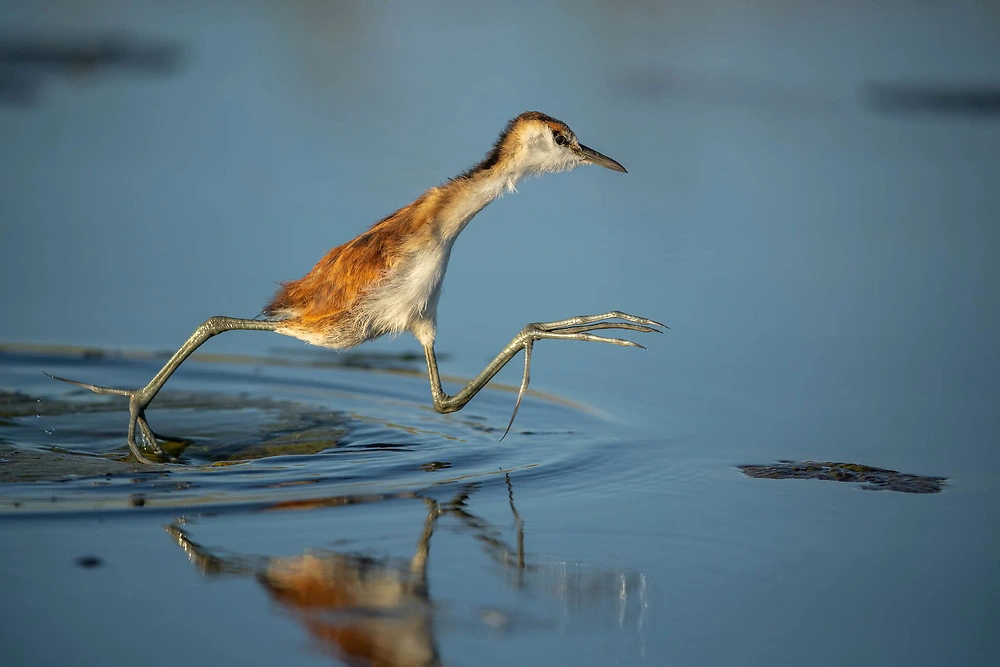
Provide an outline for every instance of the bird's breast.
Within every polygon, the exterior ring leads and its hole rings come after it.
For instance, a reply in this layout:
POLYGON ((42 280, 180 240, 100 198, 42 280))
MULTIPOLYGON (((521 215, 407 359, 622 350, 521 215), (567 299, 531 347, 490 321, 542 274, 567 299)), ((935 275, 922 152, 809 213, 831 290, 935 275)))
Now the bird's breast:
POLYGON ((364 317, 377 335, 407 331, 417 322, 434 322, 443 279, 451 253, 452 240, 430 242, 410 251, 392 267, 381 284, 368 294, 363 305, 364 317))

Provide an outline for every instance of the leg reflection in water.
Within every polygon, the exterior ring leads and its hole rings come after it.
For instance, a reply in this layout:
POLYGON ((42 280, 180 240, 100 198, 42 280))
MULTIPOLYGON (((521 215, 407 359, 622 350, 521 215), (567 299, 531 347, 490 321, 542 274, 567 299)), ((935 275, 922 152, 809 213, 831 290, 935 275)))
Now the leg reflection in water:
MULTIPOLYGON (((419 667, 441 664, 433 630, 433 618, 427 583, 427 565, 431 538, 437 521, 444 511, 442 503, 424 497, 428 512, 415 554, 407 563, 392 559, 326 551, 311 551, 298 556, 282 558, 219 557, 190 539, 182 522, 171 524, 165 528, 188 555, 192 563, 205 575, 242 575, 255 577, 274 601, 302 623, 321 648, 351 665, 419 667)), ((330 499, 321 499, 316 505, 333 504, 330 499)), ((357 499, 339 499, 344 504, 353 504, 357 499)), ((387 500, 395 496, 383 496, 377 500, 387 500)))
MULTIPOLYGON (((635 621, 640 628, 648 601, 645 578, 640 574, 586 571, 566 562, 525 563, 524 524, 515 507, 510 475, 506 479, 509 502, 517 535, 516 546, 505 543, 498 528, 467 510, 467 504, 479 484, 466 485, 445 503, 413 493, 358 497, 340 497, 284 503, 269 510, 316 508, 406 498, 422 500, 428 511, 414 555, 408 560, 318 550, 286 558, 220 556, 190 539, 183 519, 165 528, 186 553, 191 561, 205 576, 253 576, 276 603, 304 626, 322 650, 351 665, 408 667, 441 665, 434 625, 434 612, 427 576, 430 542, 439 519, 452 516, 464 532, 468 531, 515 589, 539 586, 558 598, 570 612, 586 606, 611 607, 623 615, 626 593, 639 602, 640 616, 635 621)), ((482 619, 488 626, 496 626, 496 615, 482 619)))

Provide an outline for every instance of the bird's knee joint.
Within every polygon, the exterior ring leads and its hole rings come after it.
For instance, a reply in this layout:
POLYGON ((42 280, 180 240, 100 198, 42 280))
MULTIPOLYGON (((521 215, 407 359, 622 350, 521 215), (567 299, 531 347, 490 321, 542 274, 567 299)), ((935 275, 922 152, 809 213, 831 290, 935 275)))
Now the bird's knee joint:
POLYGON ((202 332, 211 336, 221 332, 225 329, 225 323, 227 318, 223 316, 212 316, 200 325, 199 330, 202 332))

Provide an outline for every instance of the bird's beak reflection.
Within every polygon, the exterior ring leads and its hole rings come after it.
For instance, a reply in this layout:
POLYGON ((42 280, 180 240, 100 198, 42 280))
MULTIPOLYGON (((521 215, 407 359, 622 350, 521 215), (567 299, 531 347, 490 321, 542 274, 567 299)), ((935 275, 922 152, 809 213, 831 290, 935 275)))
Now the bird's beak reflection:
POLYGON ((587 162, 620 172, 627 173, 626 168, 613 159, 580 143, 580 151, 584 158, 587 162))

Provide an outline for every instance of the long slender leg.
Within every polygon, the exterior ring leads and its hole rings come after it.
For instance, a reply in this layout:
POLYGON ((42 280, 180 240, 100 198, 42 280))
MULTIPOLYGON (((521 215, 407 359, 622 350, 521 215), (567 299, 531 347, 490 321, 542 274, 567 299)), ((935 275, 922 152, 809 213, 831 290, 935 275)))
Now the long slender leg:
POLYGON ((461 409, 521 350, 525 350, 525 368, 513 414, 504 435, 509 431, 528 385, 530 376, 530 357, 534 342, 543 339, 575 340, 606 343, 615 345, 645 348, 637 343, 623 339, 600 336, 588 332, 605 329, 619 329, 650 333, 661 333, 656 327, 667 327, 653 320, 617 311, 611 311, 605 314, 580 316, 557 321, 528 324, 480 373, 454 395, 450 396, 444 392, 441 383, 433 343, 424 346, 431 391, 435 410, 441 413, 450 413, 461 409))
POLYGON ((157 459, 164 459, 165 455, 146 421, 144 411, 168 379, 176 370, 195 350, 212 337, 226 331, 241 330, 274 331, 281 322, 234 318, 221 316, 214 316, 202 323, 145 387, 135 390, 129 390, 104 387, 49 375, 55 379, 87 389, 99 394, 111 394, 129 397, 130 421, 128 431, 128 445, 135 458, 141 462, 148 463, 153 462, 143 454, 142 449, 136 442, 136 429, 138 428, 145 441, 153 451, 157 459))

